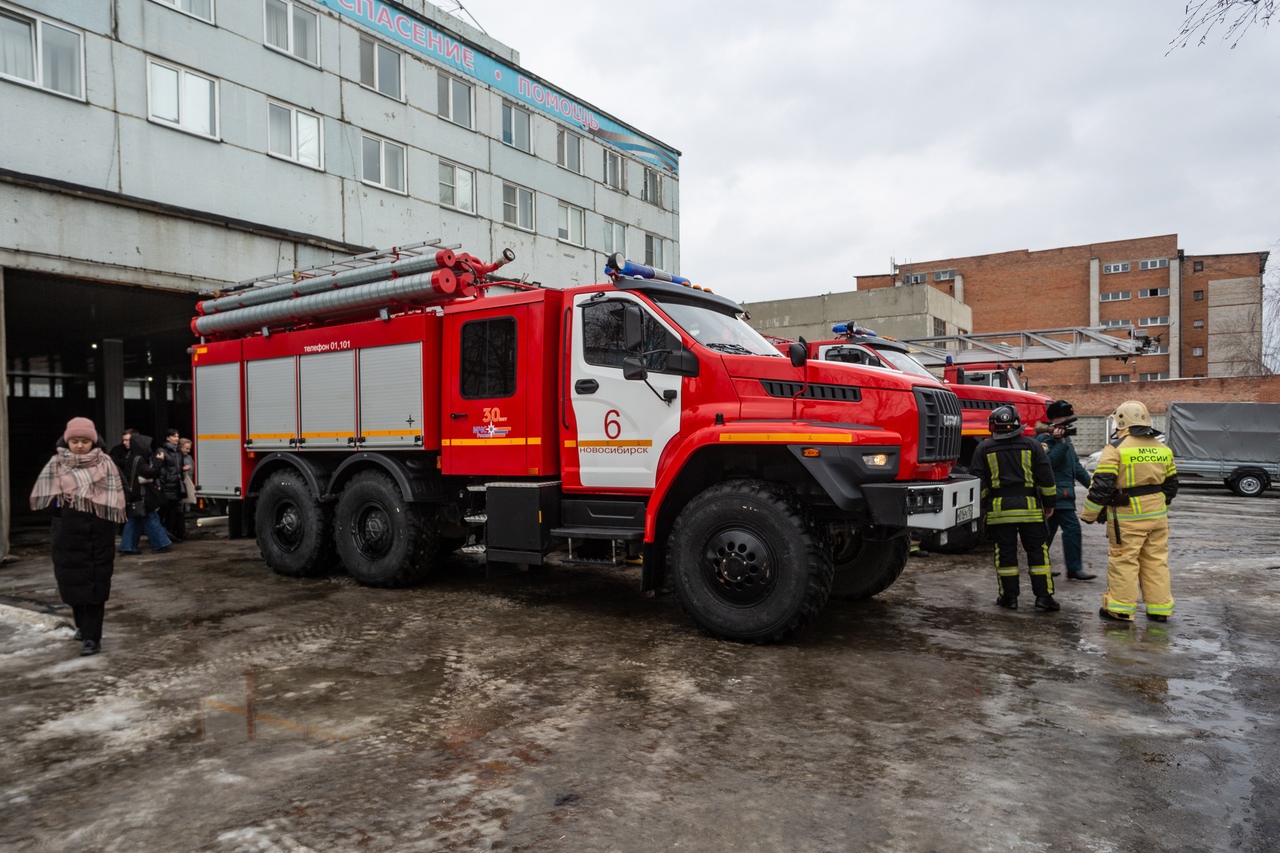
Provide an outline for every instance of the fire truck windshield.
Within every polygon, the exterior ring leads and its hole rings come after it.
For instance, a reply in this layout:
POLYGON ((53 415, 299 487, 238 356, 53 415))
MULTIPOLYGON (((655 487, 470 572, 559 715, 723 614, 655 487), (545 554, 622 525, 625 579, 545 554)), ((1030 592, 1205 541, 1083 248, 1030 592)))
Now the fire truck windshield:
POLYGON ((733 354, 746 354, 773 357, 782 357, 780 352, 738 316, 722 313, 700 305, 670 300, 659 300, 659 304, 670 318, 702 345, 717 351, 733 354))
POLYGON ((912 356, 910 354, 886 348, 877 349, 878 354, 885 360, 891 363, 901 371, 935 379, 933 374, 912 356))

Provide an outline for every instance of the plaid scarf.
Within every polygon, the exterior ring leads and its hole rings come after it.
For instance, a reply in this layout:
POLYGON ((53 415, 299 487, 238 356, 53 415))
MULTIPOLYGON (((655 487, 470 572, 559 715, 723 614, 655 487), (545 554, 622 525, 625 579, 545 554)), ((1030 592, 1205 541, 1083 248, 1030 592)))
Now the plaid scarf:
POLYGON ((125 498, 121 478, 114 462, 100 448, 93 448, 88 454, 78 455, 65 448, 58 448, 37 479, 30 498, 31 509, 39 511, 56 501, 58 505, 89 513, 117 523, 125 522, 125 498))

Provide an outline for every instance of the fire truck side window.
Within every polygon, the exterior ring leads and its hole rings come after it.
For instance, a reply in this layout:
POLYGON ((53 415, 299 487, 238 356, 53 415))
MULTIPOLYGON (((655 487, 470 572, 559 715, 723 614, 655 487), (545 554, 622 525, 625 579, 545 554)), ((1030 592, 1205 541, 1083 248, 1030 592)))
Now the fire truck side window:
MULTIPOLYGON (((584 356, 587 363, 601 366, 621 368, 624 357, 628 355, 624 347, 623 328, 623 313, 626 303, 619 299, 585 305, 582 310, 582 327, 584 356)), ((645 353, 644 359, 648 370, 656 372, 664 372, 667 365, 668 353, 653 350, 677 350, 680 345, 651 313, 644 311, 645 353)))
POLYGON ((460 394, 465 399, 488 399, 508 397, 514 395, 516 384, 517 347, 516 322, 513 316, 467 322, 461 328, 461 363, 460 394))

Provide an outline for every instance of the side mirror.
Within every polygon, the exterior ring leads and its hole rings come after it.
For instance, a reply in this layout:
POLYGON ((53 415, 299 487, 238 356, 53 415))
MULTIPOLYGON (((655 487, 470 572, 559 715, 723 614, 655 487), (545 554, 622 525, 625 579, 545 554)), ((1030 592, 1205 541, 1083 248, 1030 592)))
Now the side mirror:
POLYGON ((642 351, 645 342, 644 329, 644 319, 642 310, 638 305, 628 304, 624 310, 623 325, 624 349, 629 352, 637 353, 642 351))
POLYGON ((806 363, 808 358, 807 353, 807 345, 803 342, 792 342, 787 349, 791 364, 795 367, 803 367, 806 363))
POLYGON ((643 358, 639 356, 628 356, 623 359, 622 367, 623 371, 624 380, 643 380, 647 378, 647 370, 644 364, 643 358))
POLYGON ((956 378, 956 384, 961 385, 966 384, 965 375, 966 377, 965 371, 963 367, 957 367, 955 372, 956 378))

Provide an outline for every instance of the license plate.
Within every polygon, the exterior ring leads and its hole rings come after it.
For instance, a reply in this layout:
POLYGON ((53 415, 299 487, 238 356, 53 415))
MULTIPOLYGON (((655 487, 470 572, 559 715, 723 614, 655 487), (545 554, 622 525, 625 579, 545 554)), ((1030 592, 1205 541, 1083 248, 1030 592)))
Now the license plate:
POLYGON ((965 523, 972 521, 974 514, 974 507, 972 504, 958 507, 956 514, 956 520, 957 524, 965 523))

